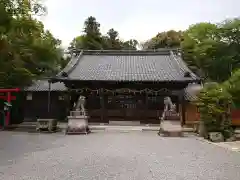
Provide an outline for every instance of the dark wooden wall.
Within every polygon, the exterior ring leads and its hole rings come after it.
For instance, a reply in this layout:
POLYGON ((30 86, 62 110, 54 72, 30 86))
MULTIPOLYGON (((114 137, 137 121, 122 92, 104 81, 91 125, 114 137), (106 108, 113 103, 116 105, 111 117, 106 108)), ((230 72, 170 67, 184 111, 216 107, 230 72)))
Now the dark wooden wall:
MULTIPOLYGON (((131 82, 99 81, 83 81, 63 80, 66 86, 73 91, 80 89, 88 88, 94 90, 107 89, 115 93, 110 93, 102 92, 97 95, 91 92, 82 92, 80 93, 86 97, 86 108, 90 117, 89 122, 100 122, 107 123, 111 120, 123 120, 140 121, 143 123, 159 123, 159 116, 161 116, 164 107, 163 102, 163 98, 169 95, 177 106, 177 110, 179 110, 179 106, 182 102, 182 94, 174 95, 173 96, 172 91, 182 91, 188 84, 188 82, 131 82), (134 90, 143 90, 147 88, 156 91, 167 89, 167 92, 161 92, 157 95, 147 95, 144 93, 136 93, 134 94, 128 93, 123 97, 116 93, 115 90, 124 88, 134 90)), ((184 106, 181 110, 184 111, 184 106)), ((179 112, 181 114, 183 113, 179 112)))
MULTIPOLYGON (((179 105, 181 102, 179 100, 179 96, 175 95, 165 94, 152 95, 143 93, 103 93, 99 93, 86 92, 80 94, 86 96, 86 108, 90 117, 89 122, 98 122, 107 123, 111 120, 128 121, 141 121, 141 123, 159 123, 159 118, 161 115, 164 108, 163 100, 165 96, 170 96, 172 100, 177 106, 177 110, 179 110, 179 105)), ((66 92, 51 92, 50 97, 50 112, 48 112, 48 91, 44 92, 24 92, 21 96, 18 106, 15 106, 18 113, 12 113, 13 118, 15 123, 25 121, 36 121, 37 118, 53 118, 57 119, 61 121, 67 122, 66 118, 69 114, 69 110, 73 108, 73 104, 77 100, 80 93, 75 92, 68 93, 71 97, 71 101, 66 103, 66 99, 61 101, 58 96, 63 96, 67 94, 66 92), (32 100, 27 100, 27 95, 28 93, 32 94, 32 100)))
POLYGON ((25 97, 23 101, 24 113, 24 120, 27 121, 36 121, 36 118, 53 118, 57 119, 61 121, 66 121, 67 111, 68 110, 67 105, 65 101, 59 99, 59 96, 63 96, 63 92, 51 92, 50 95, 50 110, 48 113, 48 92, 26 92, 24 97, 25 97), (32 93, 32 100, 27 100, 27 95, 28 93, 32 93))
MULTIPOLYGON (((98 94, 89 94, 86 98, 86 108, 90 117, 89 122, 98 122, 107 123, 112 120, 117 121, 117 120, 122 121, 122 120, 127 121, 139 121, 142 123, 159 123, 159 118, 161 115, 164 108, 164 104, 163 102, 165 95, 157 95, 135 94, 128 93, 126 94, 105 94, 102 96, 98 94)), ((171 96, 172 101, 177 105, 177 111, 178 109, 179 100, 178 96, 171 96)))

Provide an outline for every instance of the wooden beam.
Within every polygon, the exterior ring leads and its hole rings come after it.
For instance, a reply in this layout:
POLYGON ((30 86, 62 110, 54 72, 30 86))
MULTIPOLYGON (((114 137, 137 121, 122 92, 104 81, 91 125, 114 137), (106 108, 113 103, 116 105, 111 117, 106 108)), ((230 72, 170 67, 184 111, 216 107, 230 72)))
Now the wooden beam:
MULTIPOLYGON (((6 101, 8 100, 8 97, 6 96, 0 96, 0 99, 2 99, 6 101)), ((10 97, 11 99, 9 100, 16 100, 16 96, 12 96, 10 97)))
POLYGON ((0 92, 19 92, 21 90, 18 88, 14 88, 16 89, 0 89, 0 92))

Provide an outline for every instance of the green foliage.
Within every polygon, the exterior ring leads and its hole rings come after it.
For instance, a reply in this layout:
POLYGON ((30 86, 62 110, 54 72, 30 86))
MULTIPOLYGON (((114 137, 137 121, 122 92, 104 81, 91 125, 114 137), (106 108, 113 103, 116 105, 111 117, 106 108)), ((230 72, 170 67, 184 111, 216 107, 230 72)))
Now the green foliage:
POLYGON ((240 39, 239 41, 240 33, 240 19, 229 19, 217 24, 207 23, 200 23, 190 26, 185 32, 171 30, 166 32, 161 32, 159 33, 148 41, 142 44, 142 49, 149 49, 172 48, 181 48, 182 52, 182 56, 188 65, 194 72, 207 81, 223 82, 227 80, 231 75, 232 71, 240 68, 240 39))
POLYGON ((42 23, 33 18, 35 16, 45 14, 45 7, 37 0, 1 0, 0 5, 0 81, 0 87, 21 87, 30 84, 33 78, 36 78, 42 76, 54 74, 58 69, 59 64, 61 64, 62 54, 60 47, 61 41, 54 38, 52 34, 48 31, 45 31, 42 23))
POLYGON ((170 31, 158 33, 155 37, 152 38, 148 41, 142 44, 143 48, 144 49, 151 49, 168 48, 179 48, 182 39, 183 33, 182 31, 178 31, 170 30, 170 31))
POLYGON ((184 59, 190 67, 194 71, 203 78, 214 81, 218 82, 222 82, 228 79, 231 75, 232 71, 239 68, 240 56, 240 43, 239 39, 240 33, 240 19, 231 19, 218 24, 204 23, 195 24, 185 31, 181 45, 183 57, 184 59))
POLYGON ((239 104, 240 102, 240 69, 236 70, 228 80, 223 83, 223 87, 232 95, 234 104, 239 104))
POLYGON ((95 17, 89 16, 84 23, 84 27, 83 34, 74 38, 70 45, 68 49, 71 54, 75 49, 96 50, 104 49, 107 50, 122 50, 120 49, 129 50, 135 50, 137 49, 138 41, 133 39, 124 42, 119 39, 119 33, 115 30, 112 28, 108 31, 106 35, 102 35, 100 31, 100 23, 97 22, 95 17))
POLYGON ((138 42, 138 41, 134 39, 131 39, 127 41, 121 43, 121 48, 124 50, 137 50, 138 42))
POLYGON ((198 99, 196 103, 199 109, 200 115, 200 119, 204 124, 206 132, 222 132, 225 138, 229 138, 232 135, 233 131, 231 127, 230 109, 232 101, 232 97, 231 96, 225 88, 217 83, 209 83, 211 84, 206 84, 202 91, 200 93, 198 97, 198 99))

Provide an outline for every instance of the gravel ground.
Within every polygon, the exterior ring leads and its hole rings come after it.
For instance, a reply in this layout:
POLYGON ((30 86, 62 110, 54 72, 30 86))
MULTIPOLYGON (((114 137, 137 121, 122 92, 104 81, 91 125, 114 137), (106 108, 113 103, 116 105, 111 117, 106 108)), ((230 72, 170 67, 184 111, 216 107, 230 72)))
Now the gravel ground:
POLYGON ((240 153, 234 152, 197 140, 193 137, 175 138, 160 137, 152 132, 136 132, 124 133, 104 132, 94 133, 87 135, 73 135, 65 136, 62 134, 33 134, 10 132, 0 132, 0 179, 6 180, 10 179, 15 180, 38 180, 60 180, 72 180, 76 179, 81 180, 140 180, 150 180, 154 179, 159 180, 240 180, 240 153))
POLYGON ((216 145, 227 149, 233 151, 240 152, 240 141, 236 141, 232 142, 225 142, 215 143, 216 145))

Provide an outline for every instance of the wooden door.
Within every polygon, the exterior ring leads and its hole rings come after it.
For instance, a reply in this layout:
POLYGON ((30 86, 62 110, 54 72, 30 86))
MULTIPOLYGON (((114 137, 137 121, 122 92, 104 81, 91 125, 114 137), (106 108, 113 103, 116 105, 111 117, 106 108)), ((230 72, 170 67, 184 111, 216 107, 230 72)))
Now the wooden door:
POLYGON ((111 104, 110 106, 108 105, 109 108, 108 109, 109 114, 108 117, 111 113, 111 118, 114 118, 114 120, 119 120, 130 121, 137 120, 139 121, 142 116, 142 111, 144 107, 144 103, 138 96, 130 94, 119 94, 108 98, 108 104, 111 100, 111 104))

